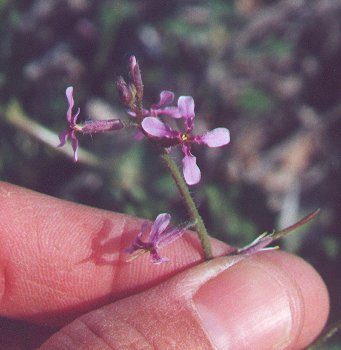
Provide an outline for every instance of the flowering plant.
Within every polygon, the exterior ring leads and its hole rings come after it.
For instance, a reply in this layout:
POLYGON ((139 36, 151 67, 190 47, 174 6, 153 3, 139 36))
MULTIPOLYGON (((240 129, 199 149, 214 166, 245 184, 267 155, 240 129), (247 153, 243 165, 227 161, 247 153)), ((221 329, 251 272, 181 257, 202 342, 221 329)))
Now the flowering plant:
MULTIPOLYGON (((140 140, 147 139, 155 146, 171 174, 187 209, 189 217, 189 224, 175 227, 170 226, 171 214, 163 213, 158 215, 150 228, 147 222, 143 224, 134 241, 125 251, 131 256, 126 260, 134 259, 145 253, 150 253, 152 263, 159 264, 169 261, 166 257, 162 257, 159 250, 182 236, 190 226, 194 226, 200 240, 206 259, 213 258, 209 234, 194 202, 188 186, 197 185, 201 179, 201 172, 197 164, 197 159, 192 153, 192 145, 205 145, 211 148, 216 148, 228 145, 230 141, 230 131, 224 127, 219 127, 199 135, 194 135, 195 106, 194 99, 190 96, 179 96, 177 106, 172 105, 176 95, 172 92, 165 90, 160 93, 159 101, 148 109, 143 107, 143 83, 139 66, 135 57, 130 57, 130 76, 132 81, 128 84, 122 76, 117 79, 116 86, 122 103, 128 108, 127 113, 132 119, 127 123, 119 119, 99 120, 86 121, 82 124, 77 124, 80 108, 73 116, 72 112, 74 104, 73 93, 73 87, 67 87, 66 92, 68 106, 66 117, 69 127, 59 135, 60 147, 64 146, 70 136, 74 155, 74 162, 78 159, 78 144, 77 133, 84 134, 91 134, 114 131, 130 127, 137 128, 136 138, 140 140), (170 154, 172 148, 180 145, 183 154, 182 163, 182 174, 170 154), (172 121, 182 121, 182 127, 178 129, 172 127, 164 119, 172 121)), ((282 231, 262 234, 250 244, 242 248, 233 250, 230 254, 247 256, 266 249, 276 249, 267 246, 284 235, 309 221, 317 215, 318 210, 293 225, 282 231)))

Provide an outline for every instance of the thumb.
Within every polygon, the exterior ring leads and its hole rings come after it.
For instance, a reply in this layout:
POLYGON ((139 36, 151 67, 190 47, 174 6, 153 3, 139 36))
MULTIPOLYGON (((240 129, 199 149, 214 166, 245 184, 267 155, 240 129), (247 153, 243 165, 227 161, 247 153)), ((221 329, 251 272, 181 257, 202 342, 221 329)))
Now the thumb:
POLYGON ((218 258, 185 271, 151 289, 116 302, 84 315, 62 329, 48 340, 40 349, 66 348, 71 349, 156 349, 269 349, 300 349, 311 342, 324 326, 328 312, 328 294, 321 279, 312 267, 299 258, 280 252, 260 253, 250 258, 232 257, 218 258))

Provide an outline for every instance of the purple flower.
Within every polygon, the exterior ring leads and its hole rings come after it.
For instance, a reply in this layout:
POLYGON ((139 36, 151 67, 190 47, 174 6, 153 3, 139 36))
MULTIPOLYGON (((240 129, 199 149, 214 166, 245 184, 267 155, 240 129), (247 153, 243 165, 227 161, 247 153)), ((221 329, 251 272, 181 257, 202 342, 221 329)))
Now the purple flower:
MULTIPOLYGON (((150 230, 148 234, 148 239, 145 241, 141 239, 147 234, 148 222, 144 222, 141 229, 132 245, 126 249, 126 252, 131 254, 137 252, 141 252, 142 254, 146 252, 150 252, 152 263, 158 264, 169 261, 169 258, 161 257, 158 252, 159 249, 171 243, 181 237, 186 229, 190 227, 191 225, 180 227, 173 228, 169 227, 171 217, 168 213, 159 214, 153 223, 150 230)), ((141 255, 137 253, 133 255, 133 258, 141 255)))
POLYGON ((191 144, 204 144, 211 148, 224 146, 230 142, 230 134, 228 129, 224 128, 217 128, 207 132, 202 135, 196 136, 192 134, 194 126, 194 119, 195 115, 194 110, 194 99, 190 96, 181 96, 178 100, 178 110, 180 117, 184 119, 185 128, 186 130, 182 132, 175 130, 155 117, 146 117, 142 122, 142 128, 150 135, 164 141, 168 141, 171 144, 181 144, 184 157, 182 161, 183 165, 183 174, 187 184, 192 185, 196 184, 200 181, 201 173, 196 161, 196 157, 191 152, 191 144))
POLYGON ((60 133, 59 136, 60 143, 57 147, 61 147, 65 145, 68 138, 71 137, 71 142, 74 153, 74 161, 78 161, 78 140, 76 136, 77 132, 84 134, 91 134, 116 130, 120 129, 124 127, 123 123, 119 119, 99 120, 94 120, 86 121, 83 125, 77 124, 77 121, 80 111, 79 107, 75 115, 72 115, 72 110, 74 105, 73 92, 73 87, 68 87, 66 90, 66 95, 69 105, 66 116, 68 124, 68 129, 60 133))
MULTIPOLYGON (((142 113, 143 117, 151 116, 153 117, 157 117, 161 115, 166 116, 170 116, 177 119, 182 117, 180 113, 178 108, 174 106, 167 106, 169 105, 174 101, 174 97, 175 97, 174 93, 170 91, 165 90, 160 93, 159 102, 151 106, 150 110, 144 109, 143 108, 142 113)), ((136 117, 136 113, 133 111, 128 111, 129 115, 136 117)))

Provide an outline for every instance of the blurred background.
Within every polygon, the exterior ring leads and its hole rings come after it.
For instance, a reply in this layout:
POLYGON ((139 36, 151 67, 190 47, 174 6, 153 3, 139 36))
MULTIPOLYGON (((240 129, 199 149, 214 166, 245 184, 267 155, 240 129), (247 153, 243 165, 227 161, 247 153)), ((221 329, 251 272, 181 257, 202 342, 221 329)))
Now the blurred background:
MULTIPOLYGON (((193 195, 211 234, 231 244, 240 245, 248 243, 260 233, 287 226, 317 208, 322 208, 319 217, 311 224, 281 243, 282 247, 307 259, 321 274, 329 287, 332 303, 330 322, 341 317, 341 250, 341 0, 213 0, 209 1, 111 0, 0 0, 0 172, 2 180, 57 197, 97 207, 152 219, 161 211, 170 212, 177 223, 186 220, 185 212, 171 179, 148 143, 134 141, 132 132, 127 130, 91 137, 78 137, 83 150, 78 164, 73 162, 70 148, 57 149, 59 132, 66 128, 66 86, 74 86, 75 106, 81 107, 81 120, 92 118, 127 118, 126 111, 119 101, 114 82, 119 74, 128 79, 128 61, 131 54, 136 55, 142 71, 145 87, 145 108, 158 101, 159 92, 165 89, 174 91, 176 96, 191 95, 195 99, 197 132, 220 126, 230 128, 231 142, 229 146, 217 149, 193 148, 203 175, 201 185, 193 188, 193 195)), ((327 349, 341 349, 341 343, 336 336, 327 349)))

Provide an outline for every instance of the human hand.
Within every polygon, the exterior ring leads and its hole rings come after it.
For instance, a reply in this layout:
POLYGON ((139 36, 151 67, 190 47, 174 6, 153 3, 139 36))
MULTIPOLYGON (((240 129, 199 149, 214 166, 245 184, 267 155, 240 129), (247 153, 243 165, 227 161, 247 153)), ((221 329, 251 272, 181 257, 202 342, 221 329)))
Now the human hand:
MULTIPOLYGON (((45 342, 41 349, 213 349, 301 349, 313 340, 325 324, 329 309, 328 295, 325 285, 314 269, 300 258, 280 251, 261 252, 249 258, 233 257, 221 257, 208 262, 202 262, 201 250, 195 235, 187 234, 161 252, 172 261, 161 265, 150 264, 148 254, 128 263, 123 250, 134 240, 142 221, 128 216, 86 207, 52 198, 2 182, 0 189, 0 316, 27 322, 25 328, 21 322, 16 323, 4 319, 0 320, 0 349, 32 349, 45 342)), ((215 256, 225 255, 231 248, 215 240, 213 244, 215 256)))

